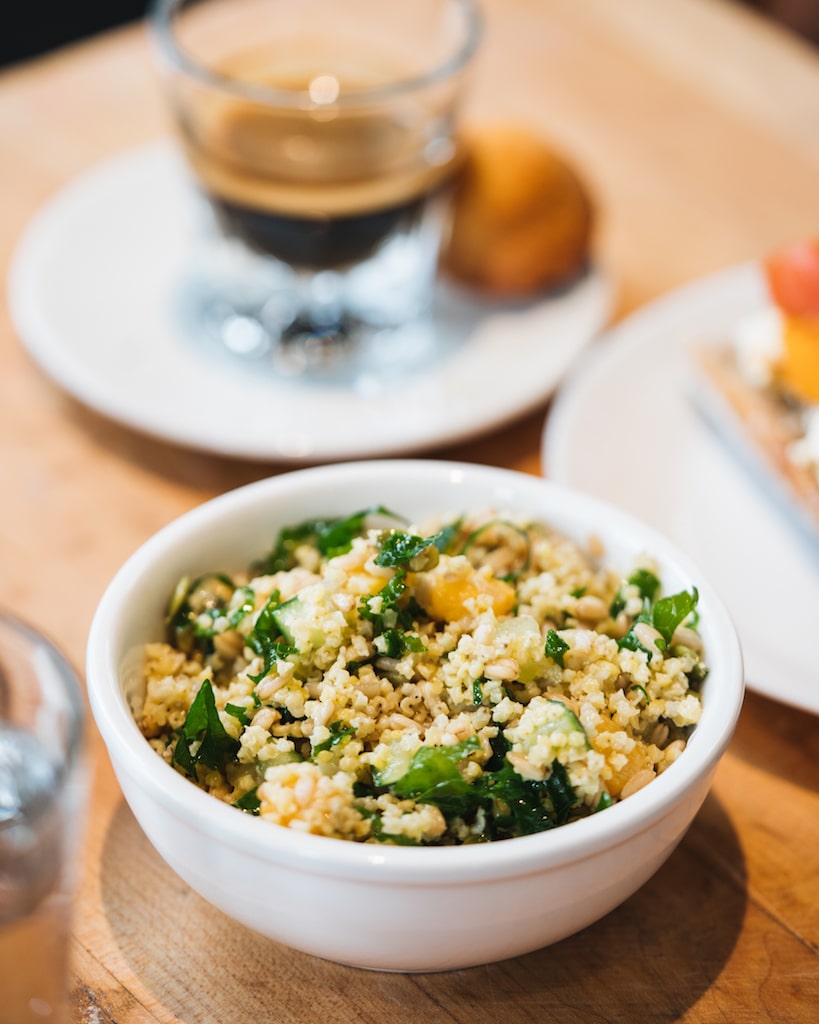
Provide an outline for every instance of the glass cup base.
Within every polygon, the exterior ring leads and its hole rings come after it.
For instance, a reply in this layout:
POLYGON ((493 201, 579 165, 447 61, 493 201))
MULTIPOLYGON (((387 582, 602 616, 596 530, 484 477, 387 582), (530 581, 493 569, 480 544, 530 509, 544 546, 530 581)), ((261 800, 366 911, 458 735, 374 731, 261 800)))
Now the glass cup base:
POLYGON ((196 307, 194 329, 197 334, 204 332, 210 345, 248 368, 264 367, 277 378, 303 378, 306 383, 357 384, 366 379, 385 379, 396 375, 416 373, 438 357, 436 325, 432 313, 423 313, 403 323, 385 326, 374 325, 344 314, 332 324, 313 322, 299 315, 284 328, 271 330, 262 316, 251 311, 238 312, 199 293, 196 307))
POLYGON ((435 285, 437 239, 423 222, 412 235, 400 234, 388 239, 369 259, 349 267, 308 269, 293 267, 253 251, 235 239, 205 237, 191 280, 197 330, 202 330, 212 344, 246 362, 269 364, 281 376, 343 379, 357 376, 368 368, 381 373, 400 366, 408 370, 433 354, 435 334, 430 313, 435 285))

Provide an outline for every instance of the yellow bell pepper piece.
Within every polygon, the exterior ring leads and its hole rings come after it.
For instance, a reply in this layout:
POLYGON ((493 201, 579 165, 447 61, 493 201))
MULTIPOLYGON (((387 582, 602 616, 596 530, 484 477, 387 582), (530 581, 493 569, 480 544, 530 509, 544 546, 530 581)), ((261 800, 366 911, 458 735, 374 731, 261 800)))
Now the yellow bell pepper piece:
POLYGON ((448 573, 419 575, 415 589, 416 600, 431 618, 441 621, 455 621, 470 613, 468 603, 482 595, 487 596, 495 614, 499 616, 510 613, 515 605, 516 597, 514 588, 502 580, 476 572, 466 573, 448 573))
POLYGON ((798 398, 809 403, 819 403, 819 317, 799 316, 790 316, 785 318, 784 336, 783 341, 784 353, 779 369, 780 377, 784 387, 790 391, 798 398))

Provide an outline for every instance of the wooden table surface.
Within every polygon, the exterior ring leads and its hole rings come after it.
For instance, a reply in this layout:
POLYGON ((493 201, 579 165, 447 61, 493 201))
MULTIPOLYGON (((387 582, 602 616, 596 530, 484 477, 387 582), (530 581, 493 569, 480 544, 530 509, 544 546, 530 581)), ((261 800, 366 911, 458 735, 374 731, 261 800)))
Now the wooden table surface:
MULTIPOLYGON (((381 975, 324 963, 261 939, 203 903, 155 855, 123 802, 98 736, 90 738, 96 770, 74 940, 79 1020, 95 1024, 406 1021, 514 1024, 518 1021, 819 1021, 819 718, 748 693, 735 739, 718 770, 713 791, 679 849, 643 889, 600 923, 550 948, 498 965, 438 975, 381 975)), ((682 281, 751 257, 819 227, 819 53, 735 6, 719 0, 486 0, 488 27, 468 107, 472 119, 522 121, 541 128, 579 164, 595 190, 600 211, 597 251, 618 283, 617 318, 682 281)), ((222 459, 146 440, 89 412, 64 394, 34 364, 14 333, 5 307, 0 314, 0 566, 0 601, 47 631, 80 667, 95 603, 119 564, 154 531, 203 499, 284 468, 222 459)), ((57 188, 100 159, 168 132, 143 30, 133 27, 0 74, 0 259, 5 269, 28 219, 57 188)), ((430 455, 491 463, 537 474, 545 407, 505 430, 430 455)))

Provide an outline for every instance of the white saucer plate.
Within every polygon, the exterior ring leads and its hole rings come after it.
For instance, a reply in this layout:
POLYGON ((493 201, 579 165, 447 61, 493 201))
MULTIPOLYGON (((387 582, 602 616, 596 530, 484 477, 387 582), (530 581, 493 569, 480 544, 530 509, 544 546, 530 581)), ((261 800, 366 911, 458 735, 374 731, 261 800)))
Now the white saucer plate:
POLYGON ((816 613, 819 608, 819 549, 791 522, 774 492, 713 429, 699 404, 689 348, 723 339, 740 318, 767 302, 764 281, 758 265, 749 263, 714 274, 675 291, 640 310, 603 335, 576 365, 553 405, 545 425, 542 448, 544 472, 551 477, 611 501, 654 525, 684 549, 722 595, 735 621, 742 642, 748 687, 773 699, 819 714, 819 664, 816 657, 816 613))
POLYGON ((547 399, 580 353, 605 324, 613 301, 609 281, 595 269, 569 290, 536 303, 504 306, 483 303, 441 286, 437 295, 430 355, 411 372, 402 373, 399 360, 392 372, 359 376, 352 385, 277 376, 270 365, 232 355, 199 336, 183 310, 187 275, 201 243, 193 189, 172 141, 162 140, 112 158, 66 186, 37 214, 18 246, 9 277, 9 302, 18 336, 42 369, 70 394, 102 414, 146 434, 200 450, 230 456, 282 462, 310 462, 407 452, 465 440, 516 419, 547 399))

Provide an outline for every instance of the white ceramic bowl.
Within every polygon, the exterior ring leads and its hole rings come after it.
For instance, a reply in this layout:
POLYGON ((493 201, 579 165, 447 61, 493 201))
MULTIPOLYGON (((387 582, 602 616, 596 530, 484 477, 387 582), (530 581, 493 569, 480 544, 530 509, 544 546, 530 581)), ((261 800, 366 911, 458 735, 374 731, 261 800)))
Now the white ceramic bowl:
POLYGON ((715 767, 734 730, 744 691, 741 654, 732 622, 702 573, 656 532, 609 506, 542 479, 493 468, 436 461, 395 460, 341 464, 289 473, 230 492, 187 513, 154 536, 124 564, 101 600, 89 637, 87 675, 90 702, 124 795, 142 828, 161 856, 196 891, 231 917, 288 946, 336 961, 368 968, 407 971, 454 969, 511 957, 555 942, 593 923, 636 891, 672 853, 705 798, 715 767), (162 637, 162 617, 168 596, 181 575, 245 565, 269 549, 279 527, 320 515, 344 515, 379 502, 415 520, 489 507, 531 513, 581 541, 594 532, 605 542, 608 562, 628 573, 636 555, 647 551, 657 559, 666 592, 698 586, 701 630, 710 671, 703 689, 703 715, 682 756, 649 786, 603 812, 549 832, 492 843, 440 849, 360 844, 300 833, 242 814, 203 792, 157 757, 140 733, 129 711, 128 694, 139 684, 133 656, 143 642, 162 637))

